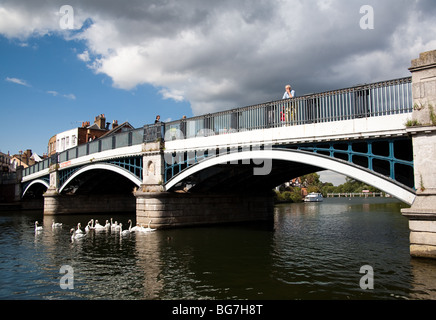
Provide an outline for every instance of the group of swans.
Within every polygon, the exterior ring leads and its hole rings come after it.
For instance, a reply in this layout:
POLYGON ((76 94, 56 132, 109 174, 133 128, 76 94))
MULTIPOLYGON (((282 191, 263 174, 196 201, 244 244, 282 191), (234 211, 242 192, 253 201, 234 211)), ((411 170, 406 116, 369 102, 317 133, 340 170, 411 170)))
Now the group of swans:
POLYGON ((129 230, 133 232, 151 232, 157 230, 153 228, 150 228, 151 220, 149 222, 147 227, 143 227, 143 225, 141 224, 134 226, 136 227, 131 227, 131 222, 129 219, 130 225, 129 230))
MULTIPOLYGON (((75 228, 71 228, 70 233, 72 233, 71 239, 72 241, 80 239, 86 236, 91 230, 98 231, 110 231, 115 233, 119 233, 120 236, 126 236, 133 232, 143 233, 152 232, 156 230, 156 229, 150 227, 151 221, 150 219, 147 227, 145 227, 141 224, 132 227, 132 221, 129 219, 128 221, 129 225, 128 229, 123 230, 122 222, 118 224, 116 220, 114 224, 112 217, 109 222, 107 219, 105 225, 101 225, 98 220, 91 219, 85 228, 85 232, 82 230, 80 221, 75 228)), ((35 232, 39 232, 43 230, 43 227, 38 225, 38 221, 35 221, 35 232)), ((58 228, 62 228, 62 223, 56 223, 53 221, 52 225, 52 229, 58 228)))
MULTIPOLYGON (((35 232, 39 232, 43 230, 43 227, 41 226, 39 226, 39 222, 37 221, 35 221, 35 232)), ((62 223, 56 223, 53 221, 52 225, 52 229, 61 228, 62 228, 62 223)))
POLYGON ((133 232, 141 232, 146 233, 155 231, 156 229, 150 227, 151 221, 150 219, 147 227, 143 227, 142 224, 132 227, 132 222, 130 219, 128 220, 129 228, 123 230, 123 224, 116 221, 114 223, 112 217, 109 222, 107 219, 104 226, 99 223, 98 220, 91 219, 85 228, 85 232, 84 234, 81 228, 81 224, 79 222, 76 229, 71 229, 72 234, 73 232, 72 238, 76 239, 81 238, 85 235, 92 230, 97 231, 110 231, 121 236, 127 236, 133 232))
POLYGON ((85 231, 88 232, 92 230, 99 231, 107 231, 109 230, 111 226, 108 220, 106 220, 106 222, 104 226, 100 224, 98 220, 91 219, 88 223, 86 227, 85 226, 85 231))
POLYGON ((122 230, 122 225, 120 222, 120 234, 125 236, 126 235, 130 234, 132 232, 143 232, 141 233, 152 232, 156 230, 157 229, 151 228, 150 229, 151 219, 149 222, 147 227, 143 227, 142 224, 137 225, 134 227, 132 227, 132 222, 129 218, 128 222, 129 224, 129 228, 125 230, 122 230))

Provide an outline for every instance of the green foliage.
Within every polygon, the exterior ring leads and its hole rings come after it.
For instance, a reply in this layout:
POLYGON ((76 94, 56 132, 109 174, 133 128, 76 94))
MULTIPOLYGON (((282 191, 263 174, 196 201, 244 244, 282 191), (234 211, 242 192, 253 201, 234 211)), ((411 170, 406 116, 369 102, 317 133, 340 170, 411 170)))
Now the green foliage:
POLYGON ((321 186, 320 175, 316 173, 312 173, 301 177, 302 185, 307 188, 312 187, 317 187, 321 186))
MULTIPOLYGON (((346 178, 346 181, 343 185, 335 186, 331 183, 323 183, 319 180, 320 176, 315 173, 300 177, 303 187, 307 188, 307 193, 315 192, 318 193, 322 193, 325 198, 328 193, 362 193, 363 190, 368 190, 371 192, 381 192, 381 191, 371 186, 352 178, 346 178)), ((282 187, 281 186, 280 191, 276 191, 276 201, 281 202, 291 202, 295 203, 302 202, 303 198, 301 194, 301 188, 294 187, 290 187, 286 188, 282 187)))
POLYGON ((407 126, 405 127, 412 127, 421 126, 421 124, 416 120, 408 120, 405 125, 407 126))
POLYGON ((431 124, 434 125, 436 125, 436 115, 434 111, 434 109, 432 105, 429 105, 430 115, 431 124))
POLYGON ((275 200, 278 202, 282 202, 295 203, 301 202, 303 199, 300 188, 287 188, 286 190, 281 192, 277 191, 276 192, 275 200))

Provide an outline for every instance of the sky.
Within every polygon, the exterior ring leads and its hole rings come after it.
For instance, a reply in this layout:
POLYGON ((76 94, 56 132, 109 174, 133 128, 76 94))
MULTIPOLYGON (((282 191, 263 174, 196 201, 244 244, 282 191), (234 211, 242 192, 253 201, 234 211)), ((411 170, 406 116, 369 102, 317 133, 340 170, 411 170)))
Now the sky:
POLYGON ((422 52, 436 49, 436 4, 434 0, 225 0, 151 0, 145 1, 93 0, 63 1, 49 0, 0 0, 0 152, 16 154, 20 150, 31 149, 40 155, 47 152, 48 140, 55 134, 80 126, 84 120, 93 123, 95 116, 104 113, 108 121, 128 122, 136 128, 153 122, 158 113, 165 122, 176 119, 281 99, 286 84, 291 84, 297 95, 333 90, 361 84, 409 76, 410 63, 422 52))

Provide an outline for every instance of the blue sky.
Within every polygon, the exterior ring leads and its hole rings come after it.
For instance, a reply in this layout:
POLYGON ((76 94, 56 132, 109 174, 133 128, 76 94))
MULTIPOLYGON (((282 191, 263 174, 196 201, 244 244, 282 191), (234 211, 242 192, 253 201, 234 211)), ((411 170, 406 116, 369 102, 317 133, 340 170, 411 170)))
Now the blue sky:
POLYGON ((127 121, 136 127, 153 122, 157 113, 161 114, 162 119, 178 119, 184 115, 191 116, 192 112, 188 102, 179 102, 169 99, 163 99, 158 89, 150 85, 141 85, 131 90, 114 88, 111 78, 103 74, 97 74, 76 56, 86 49, 82 41, 73 40, 67 41, 55 35, 48 35, 23 42, 16 40, 10 40, 0 35, 0 48, 2 64, 0 71, 0 87, 2 123, 0 130, 0 151, 14 154, 21 150, 29 149, 41 155, 46 152, 49 138, 57 133, 80 126, 83 121, 93 122, 95 116, 104 113, 109 121, 116 120, 120 123, 127 121))
POLYGON ((225 0, 173 0, 165 1, 143 0, 71 0, 69 14, 61 9, 67 4, 62 0, 0 0, 0 151, 16 154, 20 150, 30 149, 41 155, 47 151, 48 140, 55 134, 77 127, 84 121, 93 122, 95 116, 104 113, 108 121, 129 122, 136 128, 152 122, 159 113, 163 120, 176 119, 281 99, 286 84, 291 84, 297 95, 344 88, 359 84, 393 79, 410 75, 410 63, 422 52, 436 49, 436 7, 433 0, 225 0), (65 30, 65 17, 71 18, 69 27, 65 30))

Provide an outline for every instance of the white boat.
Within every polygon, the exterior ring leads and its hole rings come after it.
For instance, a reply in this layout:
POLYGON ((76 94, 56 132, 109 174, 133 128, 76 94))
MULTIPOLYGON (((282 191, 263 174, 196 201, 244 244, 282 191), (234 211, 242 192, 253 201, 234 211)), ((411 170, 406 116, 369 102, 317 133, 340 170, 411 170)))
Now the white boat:
POLYGON ((311 193, 305 197, 304 200, 306 202, 321 202, 323 201, 323 197, 321 193, 311 193))

